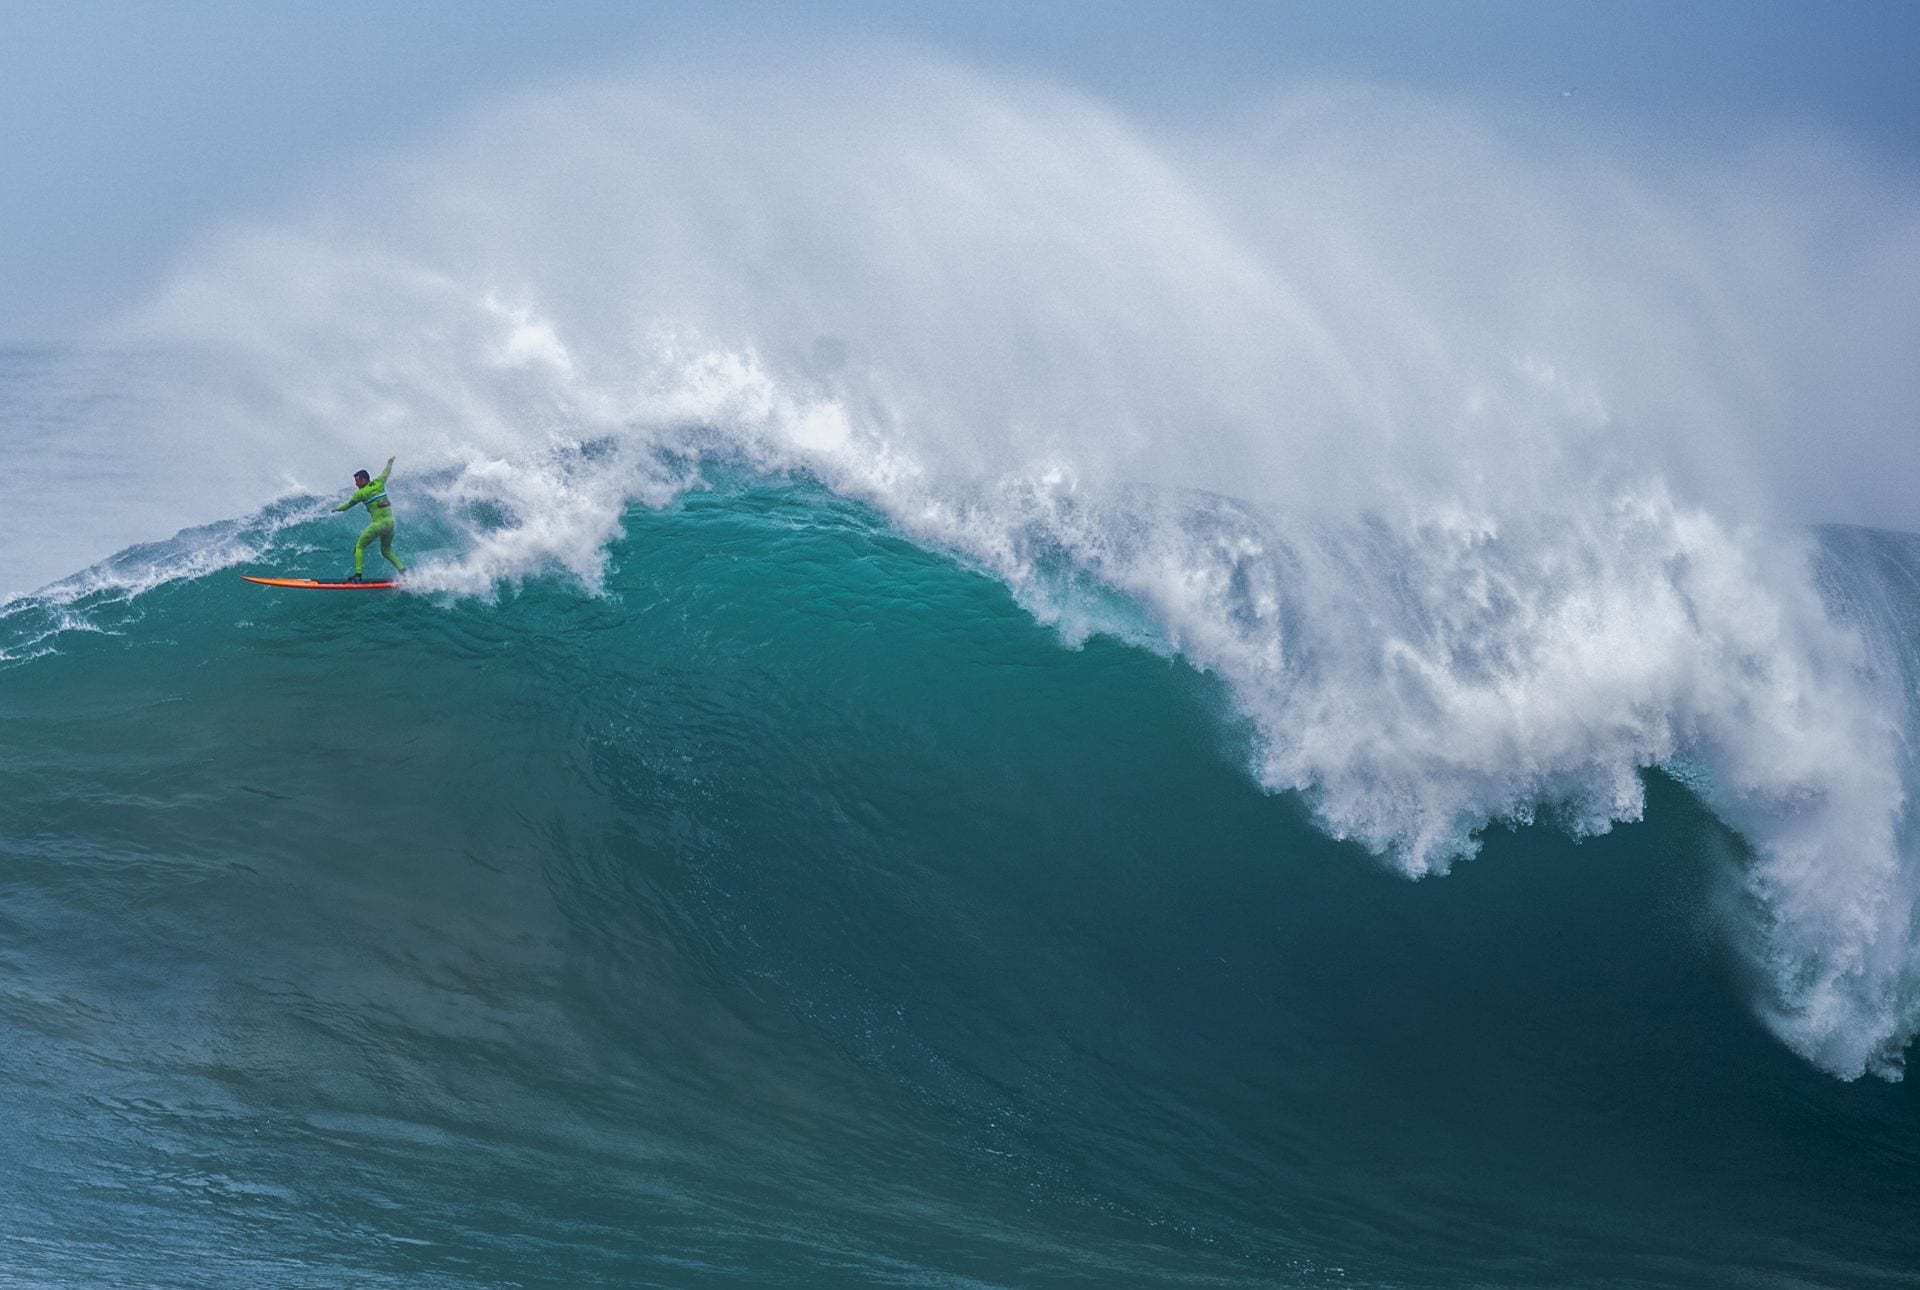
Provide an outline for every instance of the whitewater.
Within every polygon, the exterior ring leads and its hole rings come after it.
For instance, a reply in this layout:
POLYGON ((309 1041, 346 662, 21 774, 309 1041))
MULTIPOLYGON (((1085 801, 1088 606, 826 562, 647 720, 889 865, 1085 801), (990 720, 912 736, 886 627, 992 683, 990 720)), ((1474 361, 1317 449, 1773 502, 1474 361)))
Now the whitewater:
MULTIPOLYGON (((413 964, 434 987, 368 1022, 344 1012, 379 943, 438 920, 423 886, 388 891, 400 913, 342 905, 357 951, 312 959, 337 996, 289 976, 280 988, 370 1054, 361 1091, 325 1097, 302 1121, 328 1151, 493 1150, 471 1118, 355 1109, 413 1088, 551 1117, 520 1148, 509 1194, 468 1197, 564 1247, 537 1182, 603 1153, 620 1177, 658 1165, 669 1207, 781 1205, 715 1163, 764 1170, 751 1136, 807 1179, 788 1230, 719 1224, 667 1244, 661 1284, 747 1277, 810 1250, 803 1280, 1898 1283, 1907 1252, 1884 1224, 1833 1219, 1805 1250, 1750 1252, 1798 1184, 1744 1197, 1746 1211, 1693 1252, 1642 1212, 1599 1199, 1565 1246, 1527 1192, 1554 1170, 1516 1146, 1484 1192, 1442 1170, 1423 1199, 1381 1183, 1357 1154, 1381 1070, 1433 1062, 1430 1122, 1386 1084, 1394 1157, 1452 1115, 1540 1132, 1463 1092, 1506 1051, 1539 1107, 1554 1088, 1635 1086, 1663 1065, 1689 1099, 1750 1068, 1723 1130, 1769 1121, 1776 1095, 1819 1111, 1835 1141, 1892 1137, 1887 1174, 1911 1160, 1912 1103, 1899 1081, 1920 1024, 1913 479, 1920 224, 1911 178, 1839 141, 1792 131, 1739 142, 1599 136, 1512 106, 1321 83, 1238 106, 1199 127, 1122 111, 1053 85, 985 76, 916 56, 824 59, 807 71, 708 68, 544 88, 318 183, 292 210, 210 231, 164 288, 91 344, 8 356, 9 465, 41 486, 7 519, 0 711, 17 804, 0 821, 19 866, 134 844, 71 803, 105 803, 103 820, 145 792, 89 740, 106 738, 107 670, 205 658, 262 716, 207 683, 134 681, 123 720, 158 767, 171 736, 224 765, 281 769, 245 787, 318 836, 326 804, 379 792, 321 766, 355 753, 327 697, 368 685, 392 718, 373 782, 431 781, 433 827, 372 807, 394 837, 440 837, 457 883, 463 853, 500 883, 460 915, 498 932, 509 966, 484 964, 483 934, 413 964), (382 606, 306 606, 238 586, 238 571, 332 576, 353 534, 324 516, 352 470, 398 454, 393 482, 408 591, 382 606), (1596 938, 1604 1007, 1635 1038, 1589 1068, 1556 1070, 1465 999, 1491 974, 1540 1034, 1583 1031, 1551 944, 1596 938), (1517 1262, 1465 1245, 1444 1276, 1415 1253, 1489 1206, 1542 1245, 1517 1262), (1324 975, 1429 1053, 1372 1048, 1299 983, 1324 975), (1166 972, 1205 977, 1221 1015, 1188 1036, 1166 972), (681 1083, 639 1015, 691 1028, 697 1055, 681 1083), (756 1060, 805 1068, 730 1125, 756 1060), (609 1130, 618 1089, 690 1117, 609 1130), (508 1040, 550 988, 579 1028, 508 1040), (898 1156, 973 1163, 887 1196, 898 1156), (812 1154, 790 1120, 845 1114, 831 1147, 812 1154), (99 777, 69 801, 31 752, 99 777), (933 1253, 890 1264, 917 1221, 942 1234, 933 1253), (497 856, 448 805, 457 798, 518 854, 497 856), (1202 910, 1180 931, 1143 931, 1154 906, 1202 910), (536 1095, 540 1063, 596 1074, 536 1095), (1291 1101, 1339 1128, 1274 1127, 1291 1101), (298 757, 260 731, 321 731, 298 757), (1205 1141, 1209 1164, 1183 1157, 1173 1120, 1205 1141), (1071 912, 1103 883, 1132 903, 1071 912), (520 902, 554 901, 550 927, 520 922, 520 902), (1565 1261, 1583 1238, 1627 1263, 1565 1261), (1133 1148, 1103 1139, 1101 1125, 1139 1120, 1133 1148), (1403 1004, 1353 983, 1394 974, 1403 1004)), ((619 1279, 623 1196, 583 1219, 578 1262, 517 1248, 492 1271, 394 1255, 365 1274, 453 1284, 619 1279)), ((266 843, 224 812, 237 789, 197 778, 183 752, 181 798, 221 816, 220 846, 180 839, 198 866, 266 843)), ((1816 1145, 1825 1129, 1781 1132, 1807 1186, 1868 1185, 1816 1145)), ((298 1283, 336 1247, 222 1267, 217 1280, 298 1283)), ((1687 1112, 1614 1106, 1637 1142, 1674 1134, 1687 1112)), ((52 898, 22 946, 88 920, 52 898)), ((254 1081, 193 1103, 217 1119, 242 1113, 254 1081)), ((1602 1159, 1607 1129, 1571 1110, 1571 1138, 1602 1159)), ((1595 1177, 1639 1177, 1629 1150, 1595 1177)))

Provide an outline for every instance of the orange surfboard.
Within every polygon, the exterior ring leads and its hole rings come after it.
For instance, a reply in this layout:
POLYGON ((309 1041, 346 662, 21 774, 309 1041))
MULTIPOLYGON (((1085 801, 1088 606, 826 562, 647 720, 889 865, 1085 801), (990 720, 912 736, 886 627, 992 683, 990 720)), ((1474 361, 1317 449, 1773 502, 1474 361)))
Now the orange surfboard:
POLYGON ((324 582, 306 579, 273 578, 242 575, 243 580, 265 586, 299 589, 356 590, 393 589, 398 585, 392 581, 324 582))

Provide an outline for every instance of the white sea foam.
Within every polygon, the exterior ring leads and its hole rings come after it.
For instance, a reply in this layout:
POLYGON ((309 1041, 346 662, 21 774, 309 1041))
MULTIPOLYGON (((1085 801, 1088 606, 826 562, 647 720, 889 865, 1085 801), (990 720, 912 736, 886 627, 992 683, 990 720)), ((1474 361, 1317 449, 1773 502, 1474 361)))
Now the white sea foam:
POLYGON ((1416 877, 1469 857, 1486 822, 1548 814, 1580 833, 1640 814, 1642 768, 1675 762, 1753 846, 1744 876, 1754 912, 1735 937, 1765 970, 1759 1009, 1786 1042, 1836 1075, 1896 1074, 1920 1017, 1914 852, 1905 810, 1906 711, 1852 626, 1830 619, 1787 524, 1828 516, 1908 523, 1920 384, 1884 359, 1912 347, 1920 291, 1920 228, 1910 187, 1807 139, 1760 141, 1738 155, 1687 158, 1361 87, 1321 87, 1185 132, 1142 126, 1079 96, 896 59, 779 75, 716 74, 551 91, 481 116, 455 137, 348 177, 316 211, 211 244, 125 333, 221 355, 191 414, 270 482, 323 483, 396 450, 453 514, 475 517, 460 547, 419 561, 419 585, 465 593, 552 569, 593 585, 626 505, 670 499, 713 454, 769 470, 801 469, 1002 576, 1037 614, 1085 631, 1075 582, 1120 590, 1151 613, 1158 642, 1224 677, 1261 736, 1260 781, 1305 794, 1329 832, 1361 841, 1416 877))

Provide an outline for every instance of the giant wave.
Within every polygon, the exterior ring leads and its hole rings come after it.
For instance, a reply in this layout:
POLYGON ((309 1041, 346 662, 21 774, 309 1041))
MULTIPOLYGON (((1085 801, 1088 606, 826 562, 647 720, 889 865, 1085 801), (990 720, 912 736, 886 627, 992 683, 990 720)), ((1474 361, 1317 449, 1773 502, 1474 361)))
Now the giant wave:
POLYGON ((986 567, 1071 638, 1102 627, 1081 607, 1112 593, 1143 612, 1146 636, 1224 681, 1260 735, 1251 770, 1267 788, 1305 791, 1325 827, 1420 875, 1450 868, 1488 822, 1549 812, 1582 835, 1639 815, 1645 767, 1699 766, 1709 800, 1753 847, 1745 882, 1755 912, 1730 930, 1760 966, 1755 1004, 1788 1045, 1835 1074, 1896 1076, 1920 1016, 1906 750, 1911 686, 1898 649, 1821 596, 1798 520, 1886 513, 1916 395, 1877 360, 1912 323, 1911 209, 1872 203, 1888 183, 1867 161, 1801 138, 1680 168, 1634 146, 1365 87, 1322 87, 1252 111, 1196 139, 1046 85, 990 80, 924 61, 839 59, 808 73, 668 74, 545 92, 480 116, 446 140, 369 164, 310 215, 214 241, 120 337, 196 356, 169 403, 230 479, 307 488, 389 444, 453 475, 447 504, 514 522, 470 527, 425 585, 468 593, 555 568, 593 586, 628 503, 660 504, 694 482, 703 457, 804 473, 880 509, 906 534, 986 567))
MULTIPOLYGON (((620 1179, 661 1170, 647 1213, 680 1212, 715 1277, 793 1255, 882 1277, 915 1220, 944 1234, 897 1276, 1010 1278, 1055 1258, 1089 1276, 1426 1279, 1419 1250, 1451 1249, 1466 1280, 1528 1279, 1586 1239, 1627 1254, 1591 1275, 1815 1276, 1845 1251, 1899 1266, 1897 1244, 1838 1215, 1802 1250, 1767 1234, 1776 1206, 1885 1179, 1832 1142, 1912 1137, 1908 1096, 1823 1080, 1899 1076, 1920 1019, 1920 840, 1913 835, 1913 539, 1811 519, 1897 520, 1916 390, 1884 357, 1914 326, 1913 206, 1871 160, 1794 138, 1676 163, 1642 144, 1359 86, 1318 86, 1189 134, 1045 85, 831 58, 809 73, 663 75, 542 91, 345 177, 306 210, 213 238, 85 364, 139 352, 138 407, 58 434, 194 465, 175 540, 128 551, 0 609, 15 852, 29 856, 25 1023, 68 1062, 52 1002, 101 963, 51 948, 106 916, 49 876, 60 854, 154 892, 176 873, 212 902, 136 920, 119 950, 154 973, 177 934, 216 965, 186 979, 264 1005, 208 936, 248 936, 206 867, 271 854, 276 936, 317 900, 356 948, 302 940, 290 1028, 226 1043, 208 1008, 151 980, 126 988, 195 1021, 179 1055, 141 1028, 133 1068, 212 1084, 90 1094, 125 1116, 233 1115, 311 1097, 277 1054, 307 1045, 332 1083, 282 1146, 326 1160, 384 1141, 397 1180, 422 1176, 405 1143, 499 1164, 512 1187, 473 1195, 564 1244, 537 1183, 609 1132, 620 1179), (215 578, 239 563, 333 573, 347 535, 316 526, 317 492, 392 450, 417 594, 346 617, 248 595, 215 578), (1703 1251, 1644 1207, 1604 1198, 1680 1146, 1750 1173, 1687 1119, 1723 1095, 1710 1126, 1797 1162, 1798 1182, 1725 1191, 1703 1251), (321 864, 331 809, 433 864, 360 897, 376 859, 321 864), (747 1217, 765 1202, 721 1176, 778 1160, 814 1180, 784 1235, 747 1217), (1557 1160, 1518 1143, 1545 1131, 1596 1165, 1579 1215, 1535 1203, 1557 1160), (471 864, 498 880, 469 925, 401 950, 471 864), (515 1157, 482 1126, 493 1098, 549 1123, 515 1157), (1745 1033, 1736 995, 1807 1068, 1784 1074, 1745 1033), (1576 1235, 1505 1265, 1507 1245, 1565 1222, 1576 1235), (917 1150, 980 1183, 936 1184, 902 1163, 917 1150), (752 1063, 802 1062, 760 1108, 752 1063), (1431 1231, 1437 1213, 1477 1214, 1487 1242, 1431 1231), (1484 1151, 1451 1137, 1450 1123, 1491 1125, 1484 1151), (543 1092, 527 1061, 571 1074, 543 1092), (279 836, 245 824, 257 796, 279 836)), ((563 1187, 589 1213, 575 1270, 640 1258, 611 1208, 563 1187)), ((505 1243, 496 1266, 538 1280, 534 1253, 505 1243)))

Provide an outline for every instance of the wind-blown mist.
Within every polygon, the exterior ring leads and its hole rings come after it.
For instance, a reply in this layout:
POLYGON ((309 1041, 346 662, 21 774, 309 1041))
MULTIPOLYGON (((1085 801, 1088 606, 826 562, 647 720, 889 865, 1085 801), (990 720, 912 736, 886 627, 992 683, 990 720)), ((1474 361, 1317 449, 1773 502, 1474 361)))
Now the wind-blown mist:
POLYGON ((1785 1042, 1835 1075, 1897 1074, 1920 1017, 1916 847, 1906 815, 1911 680, 1890 640, 1816 587, 1808 520, 1906 520, 1920 388, 1897 360, 1916 337, 1920 236, 1910 185, 1799 139, 1705 159, 1362 88, 1319 88, 1195 127, 1146 126, 1071 93, 895 61, 793 75, 654 78, 543 93, 476 120, 456 137, 348 175, 302 217, 217 239, 125 333, 209 353, 187 407, 263 501, 293 481, 320 491, 398 451, 397 483, 431 488, 467 525, 457 545, 420 561, 420 584, 461 594, 556 569, 593 585, 626 505, 667 501, 714 459, 807 474, 882 509, 904 532, 990 569, 1070 640, 1114 630, 1224 677, 1257 738, 1253 773, 1272 790, 1300 790, 1328 832, 1362 842, 1414 877, 1470 857, 1487 822, 1548 816, 1581 834, 1639 815, 1645 767, 1682 774, 1749 842, 1727 935, 1759 967, 1756 1006, 1785 1042))

